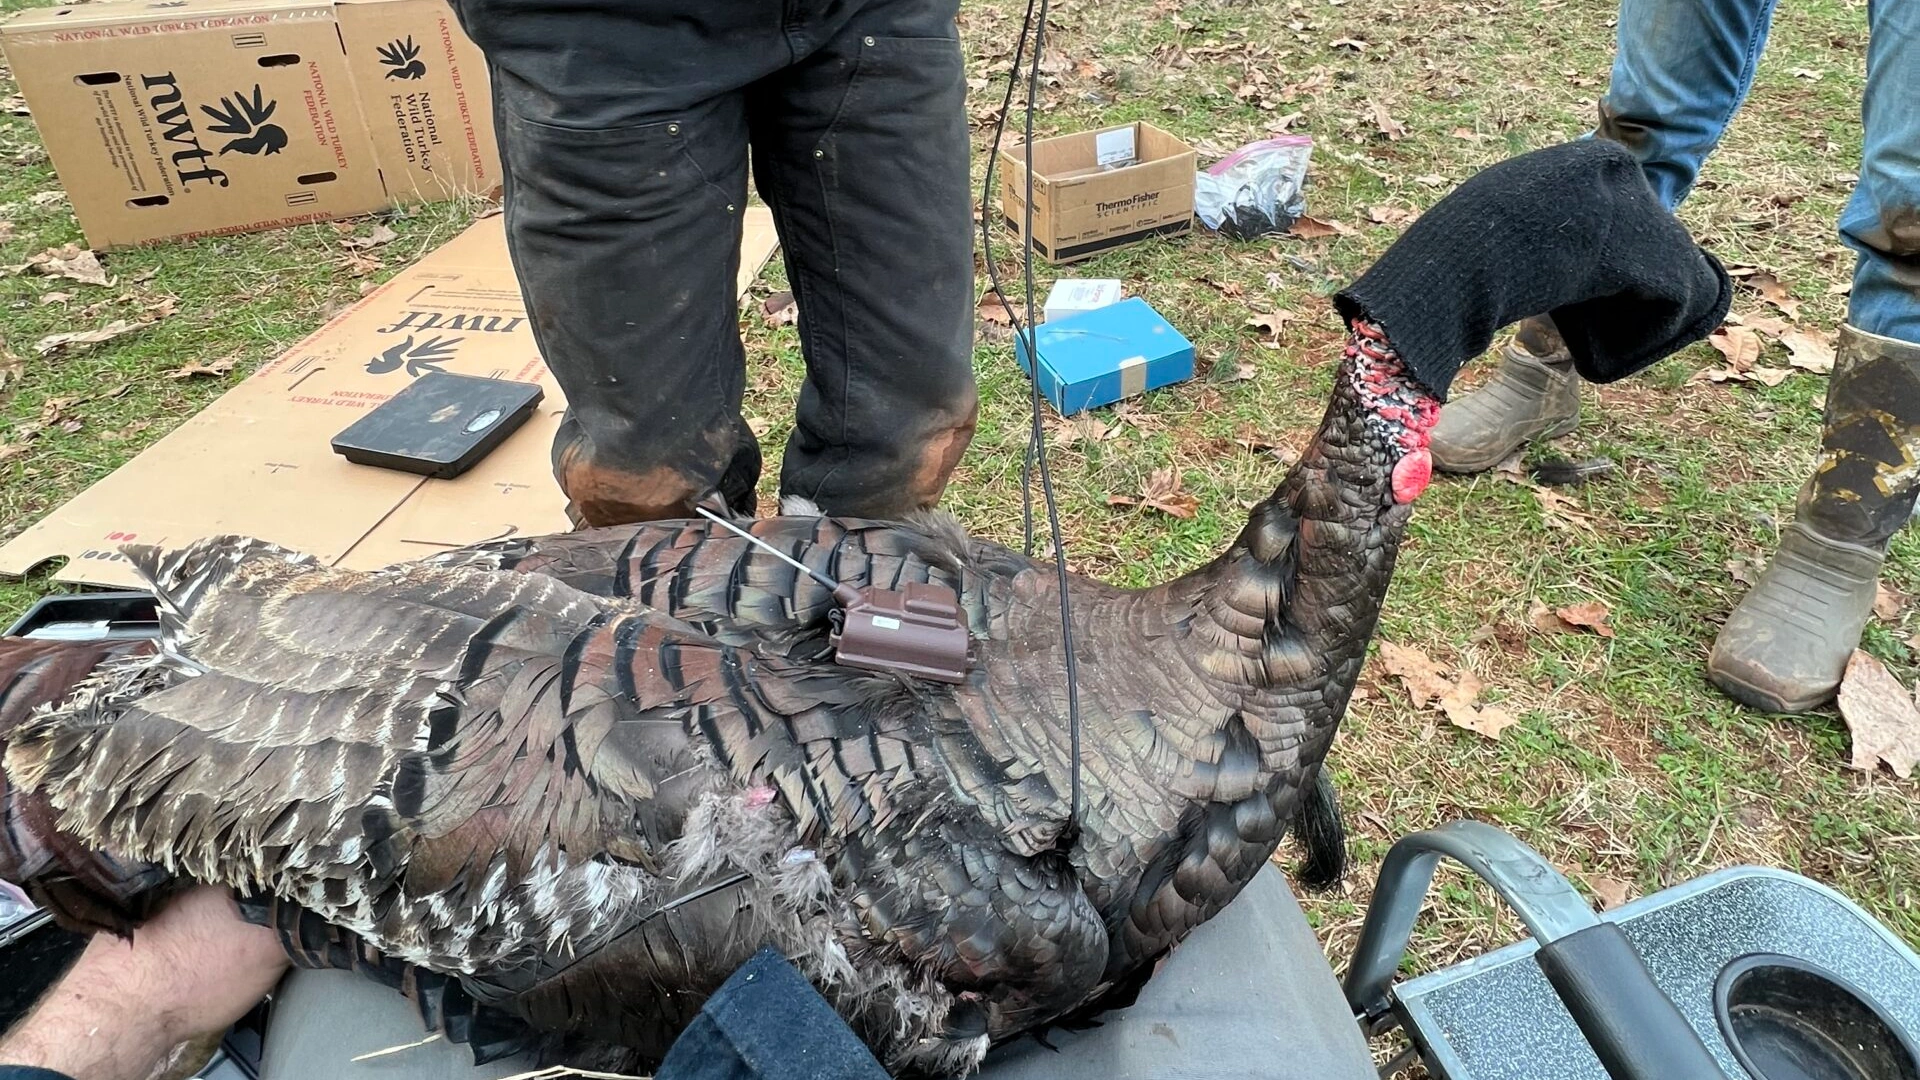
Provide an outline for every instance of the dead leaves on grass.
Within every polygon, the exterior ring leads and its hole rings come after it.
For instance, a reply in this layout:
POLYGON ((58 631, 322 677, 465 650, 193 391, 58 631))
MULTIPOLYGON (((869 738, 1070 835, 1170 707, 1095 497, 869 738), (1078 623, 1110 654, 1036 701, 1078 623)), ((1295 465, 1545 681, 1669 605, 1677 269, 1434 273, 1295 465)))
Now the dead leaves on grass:
POLYGON ((1260 332, 1265 337, 1261 343, 1264 347, 1278 349, 1281 335, 1287 323, 1299 319, 1295 313, 1287 309, 1279 309, 1271 312, 1257 312, 1250 314, 1246 321, 1247 326, 1260 332))
POLYGON ((166 378, 176 380, 200 376, 224 376, 232 371, 241 356, 237 352, 207 363, 193 362, 167 373, 166 378))
POLYGON ((1309 215, 1302 215, 1293 222, 1288 231, 1290 235, 1304 239, 1312 240, 1338 236, 1350 236, 1355 234, 1355 229, 1343 223, 1316 218, 1309 215))
POLYGON ((1838 693, 1838 708, 1852 735, 1850 768, 1871 773, 1884 761, 1900 779, 1910 778, 1915 762, 1920 759, 1920 709, 1913 697, 1879 660, 1862 650, 1855 650, 1848 662, 1838 693))
POLYGON ((1406 137, 1409 131, 1406 125, 1392 116, 1386 105, 1375 100, 1371 105, 1371 113, 1376 127, 1382 136, 1391 141, 1398 141, 1406 137))
POLYGON ((1881 583, 1877 583, 1873 609, 1874 615, 1883 622, 1893 623, 1898 621, 1909 599, 1906 595, 1881 583))
MULTIPOLYGON (((792 292, 783 290, 767 297, 760 306, 761 313, 766 324, 771 327, 796 325, 799 318, 797 302, 792 292)), ((998 302, 998 294, 990 293, 987 296, 998 302)), ((986 299, 981 300, 983 317, 986 299)), ((1005 313, 1004 306, 1000 310, 1005 313)))
POLYGON ((976 310, 983 336, 989 340, 1010 340, 1013 336, 1013 327, 1017 316, 1024 326, 1025 320, 1024 305, 1008 301, 997 292, 989 290, 981 297, 976 310))
POLYGON ((1593 522, 1592 516, 1577 508, 1580 504, 1578 500, 1546 487, 1533 487, 1532 491, 1540 507, 1544 525, 1548 528, 1592 527, 1593 522))
POLYGON ((1601 911, 1614 910, 1624 905, 1629 900, 1629 887, 1628 883, 1610 877, 1600 876, 1592 876, 1587 879, 1587 885, 1599 902, 1601 911))
POLYGON ((1790 374, 1790 369, 1759 364, 1766 347, 1761 333, 1775 338, 1788 350, 1790 367, 1824 375, 1832 371, 1835 357, 1834 347, 1826 336, 1791 327, 1788 323, 1766 316, 1745 316, 1729 315, 1727 322, 1709 335, 1708 342, 1726 359, 1725 367, 1697 372, 1689 382, 1751 382, 1769 386, 1779 386, 1790 374))
POLYGON ((397 232, 384 223, 375 223, 367 236, 361 237, 349 237, 341 240, 341 247, 357 250, 366 250, 387 244, 398 238, 397 232))
POLYGON ((146 323, 120 319, 94 330, 65 332, 48 335, 40 339, 35 346, 36 353, 43 357, 64 353, 84 351, 87 347, 109 341, 141 329, 146 323))
POLYGON ((91 285, 106 286, 114 283, 94 252, 70 243, 60 247, 47 249, 29 258, 28 262, 6 267, 5 272, 13 274, 28 273, 49 277, 72 280, 91 285))
POLYGON ((1789 349, 1791 365, 1815 373, 1825 374, 1833 371, 1836 356, 1834 346, 1822 337, 1817 337, 1802 331, 1794 331, 1780 337, 1780 342, 1789 349))
POLYGON ((1478 698, 1485 686, 1471 672, 1451 669, 1417 649, 1383 641, 1379 645, 1381 658, 1389 674, 1400 680, 1416 709, 1424 709, 1433 704, 1455 726, 1474 732, 1486 738, 1497 740, 1505 729, 1518 722, 1507 710, 1495 705, 1479 705, 1478 698))
POLYGON ((1173 467, 1155 469, 1137 497, 1123 496, 1108 496, 1108 506, 1123 507, 1137 506, 1155 510, 1183 520, 1193 518, 1199 505, 1197 497, 1184 490, 1182 478, 1173 467))
POLYGON ((1542 633, 1567 633, 1590 632, 1604 638, 1613 638, 1616 633, 1610 622, 1611 612, 1609 606, 1600 601, 1591 601, 1554 609, 1535 598, 1529 605, 1528 622, 1542 633))

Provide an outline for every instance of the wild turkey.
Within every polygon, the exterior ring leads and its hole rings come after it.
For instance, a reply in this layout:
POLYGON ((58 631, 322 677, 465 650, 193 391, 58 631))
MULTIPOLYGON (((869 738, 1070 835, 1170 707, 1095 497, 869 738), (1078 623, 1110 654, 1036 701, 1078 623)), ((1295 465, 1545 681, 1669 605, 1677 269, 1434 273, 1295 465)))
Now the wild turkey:
POLYGON ((800 514, 750 523, 756 536, 852 585, 936 582, 958 592, 977 655, 964 686, 917 681, 834 664, 827 647, 829 590, 706 521, 670 522, 505 543, 375 572, 345 572, 258 541, 230 537, 128 554, 162 597, 164 642, 155 656, 113 659, 67 700, 8 735, 8 852, 48 846, 47 804, 68 843, 59 866, 25 862, 29 884, 54 901, 63 876, 127 879, 142 866, 76 867, 72 840, 178 878, 224 883, 253 896, 302 962, 360 967, 414 995, 430 1023, 493 1050, 524 1029, 653 1061, 735 966, 768 941, 794 958, 895 1074, 958 1075, 998 1041, 1108 1001, 1232 898, 1274 852, 1328 748, 1364 658, 1413 500, 1426 482, 1425 438, 1455 368, 1514 317, 1551 309, 1590 376, 1616 378, 1706 334, 1726 308, 1726 276, 1652 199, 1631 158, 1615 146, 1581 143, 1491 168, 1434 208, 1339 303, 1353 327, 1325 418, 1301 459, 1222 556, 1177 580, 1135 592, 1076 577, 1071 583, 1083 721, 1084 814, 1070 827, 1068 737, 1054 568, 968 536, 948 517, 885 524, 800 514), (1511 253, 1543 245, 1570 252, 1561 266, 1526 266, 1511 253))

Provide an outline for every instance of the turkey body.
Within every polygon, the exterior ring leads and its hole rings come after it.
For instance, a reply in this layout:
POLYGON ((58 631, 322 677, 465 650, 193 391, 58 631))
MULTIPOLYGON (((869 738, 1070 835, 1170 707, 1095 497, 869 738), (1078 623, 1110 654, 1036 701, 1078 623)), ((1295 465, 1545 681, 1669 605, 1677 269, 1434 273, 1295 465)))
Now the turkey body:
POLYGON ((1364 656, 1410 507, 1395 466, 1422 449, 1432 409, 1417 384, 1349 347, 1325 421, 1299 462, 1223 556, 1179 579, 1141 591, 1071 580, 1082 716, 1084 812, 1070 828, 1070 755, 1056 571, 1000 546, 971 540, 946 517, 888 524, 798 514, 749 523, 758 537, 846 584, 943 583, 959 593, 976 652, 967 683, 951 687, 833 664, 827 589, 713 524, 676 521, 495 544, 374 572, 346 572, 257 541, 222 537, 175 552, 129 550, 162 599, 164 642, 156 654, 111 660, 69 700, 7 736, 14 819, 45 802, 64 837, 123 863, 261 895, 308 962, 362 966, 410 990, 421 972, 455 984, 480 1010, 583 1045, 622 1047, 636 1064, 656 1060, 730 972, 765 943, 792 957, 896 1075, 955 1075, 974 1067, 990 1044, 1098 1004, 1227 904, 1272 855, 1327 750, 1364 656))

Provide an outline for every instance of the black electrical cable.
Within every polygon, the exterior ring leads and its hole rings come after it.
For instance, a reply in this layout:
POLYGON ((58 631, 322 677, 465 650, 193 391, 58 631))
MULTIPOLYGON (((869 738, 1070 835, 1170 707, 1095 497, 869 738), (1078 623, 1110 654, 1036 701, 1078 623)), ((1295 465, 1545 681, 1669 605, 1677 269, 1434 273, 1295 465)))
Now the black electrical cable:
POLYGON ((1077 680, 1077 660, 1072 631, 1068 570, 1054 489, 1045 447, 1041 399, 1038 384, 1039 355, 1030 317, 1035 308, 1033 222, 1034 191, 1033 130, 1050 0, 1029 0, 995 131, 981 199, 982 245, 987 271, 996 295, 1006 304, 992 250, 992 201, 994 172, 1025 47, 1030 36, 1032 44, 1024 118, 1025 192, 1022 231, 1022 263, 1026 320, 1007 306, 1010 324, 1017 338, 1023 338, 1030 367, 1030 435, 1022 470, 1023 514, 1027 554, 1033 554, 1031 470, 1037 462, 1057 573, 1068 708, 1070 752, 1070 809, 1068 823, 1055 847, 1063 852, 1077 842, 1082 814, 1081 738, 1077 680))

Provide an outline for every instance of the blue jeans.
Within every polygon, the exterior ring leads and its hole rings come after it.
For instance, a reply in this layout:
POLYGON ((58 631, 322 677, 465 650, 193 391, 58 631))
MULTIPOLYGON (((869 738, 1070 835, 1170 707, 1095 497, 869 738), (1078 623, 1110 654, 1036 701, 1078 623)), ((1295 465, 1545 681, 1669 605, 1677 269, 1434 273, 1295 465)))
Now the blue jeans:
POLYGON ((861 1041, 803 975, 774 950, 766 947, 738 969, 706 1003, 697 1017, 676 1040, 656 1074, 658 1080, 888 1080, 886 1073, 861 1041))
MULTIPOLYGON (((1624 143, 1637 155, 1654 190, 1671 209, 1691 190, 1700 168, 1748 92, 1769 31, 1775 0, 1620 0, 1617 54, 1597 133, 1624 143)), ((1862 331, 1920 343, 1920 0, 1870 0, 1867 81, 1863 100, 1864 144, 1859 181, 1838 222, 1841 239, 1858 254, 1848 320, 1862 331)))

